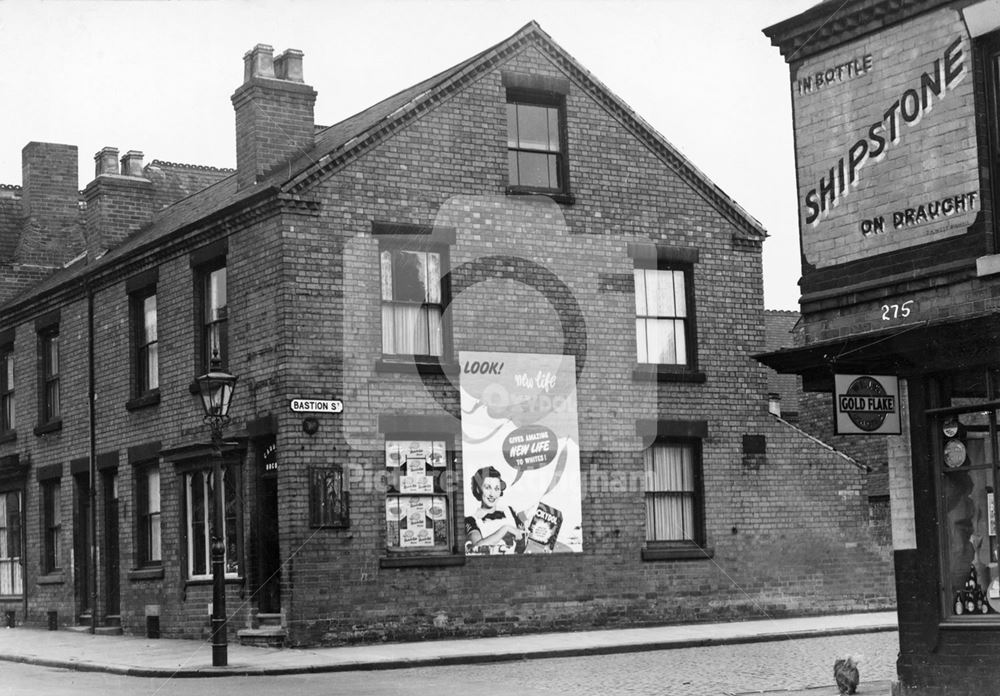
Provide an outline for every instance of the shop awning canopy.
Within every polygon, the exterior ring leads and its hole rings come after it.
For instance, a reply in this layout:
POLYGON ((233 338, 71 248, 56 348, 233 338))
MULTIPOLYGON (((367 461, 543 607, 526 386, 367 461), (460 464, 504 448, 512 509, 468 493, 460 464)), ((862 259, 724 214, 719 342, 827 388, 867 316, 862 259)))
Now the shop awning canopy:
POLYGON ((808 391, 832 391, 834 374, 883 374, 903 376, 996 363, 1000 368, 1000 313, 988 312, 956 319, 942 318, 919 321, 755 355, 755 359, 780 373, 802 375, 804 389, 808 391))

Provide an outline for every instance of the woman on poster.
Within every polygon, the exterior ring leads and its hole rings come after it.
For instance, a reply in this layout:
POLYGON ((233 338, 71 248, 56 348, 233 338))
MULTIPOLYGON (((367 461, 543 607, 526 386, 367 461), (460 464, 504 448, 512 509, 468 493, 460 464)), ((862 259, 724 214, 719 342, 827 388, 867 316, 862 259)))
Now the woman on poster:
POLYGON ((481 468, 472 476, 471 487, 473 496, 481 505, 465 518, 467 545, 471 553, 487 554, 492 553, 523 553, 526 545, 525 515, 515 511, 500 500, 507 486, 498 470, 491 466, 481 468))

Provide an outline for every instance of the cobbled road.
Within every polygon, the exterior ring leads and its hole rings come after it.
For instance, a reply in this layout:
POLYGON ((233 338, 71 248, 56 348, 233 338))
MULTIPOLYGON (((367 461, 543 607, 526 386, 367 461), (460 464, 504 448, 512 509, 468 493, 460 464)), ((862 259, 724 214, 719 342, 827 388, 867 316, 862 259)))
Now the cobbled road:
POLYGON ((103 696, 156 696, 174 694, 189 696, 244 696, 266 694, 314 696, 336 695, 355 696, 442 696, 455 693, 473 696, 505 696, 535 694, 586 696, 629 694, 669 696, 716 696, 833 685, 832 664, 838 655, 861 655, 861 694, 865 693, 865 682, 894 680, 899 635, 894 631, 834 637, 793 639, 750 644, 655 651, 589 657, 542 659, 475 665, 259 677, 148 679, 100 673, 79 672, 13 663, 0 663, 0 696, 82 696, 88 694, 103 696))

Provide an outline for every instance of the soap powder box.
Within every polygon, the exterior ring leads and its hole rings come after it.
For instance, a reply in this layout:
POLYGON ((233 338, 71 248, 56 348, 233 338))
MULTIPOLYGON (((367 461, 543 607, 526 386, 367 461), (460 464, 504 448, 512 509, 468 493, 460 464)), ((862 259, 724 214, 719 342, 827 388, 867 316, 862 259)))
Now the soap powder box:
POLYGON ((562 511, 543 503, 539 503, 528 529, 530 539, 542 545, 547 546, 550 550, 554 548, 563 520, 562 511))

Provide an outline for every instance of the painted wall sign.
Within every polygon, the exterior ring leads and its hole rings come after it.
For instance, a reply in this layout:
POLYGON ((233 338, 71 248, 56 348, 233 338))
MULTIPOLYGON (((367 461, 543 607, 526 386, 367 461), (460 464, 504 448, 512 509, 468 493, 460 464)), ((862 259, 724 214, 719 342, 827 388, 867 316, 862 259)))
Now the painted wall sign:
POLYGON ((974 119, 971 43, 960 13, 947 7, 924 16, 909 25, 891 27, 801 64, 793 87, 802 248, 806 261, 816 268, 828 267, 964 233, 979 211, 979 182, 974 119))
POLYGON ((292 399, 290 403, 290 407, 293 412, 308 413, 339 413, 343 411, 343 402, 339 400, 296 399, 292 399))
POLYGON ((579 444, 574 356, 464 351, 460 353, 464 500, 467 555, 577 552, 583 551, 579 444))
POLYGON ((868 434, 875 435, 900 434, 900 412, 898 378, 894 376, 874 375, 835 375, 834 407, 835 411, 835 434, 868 434))

